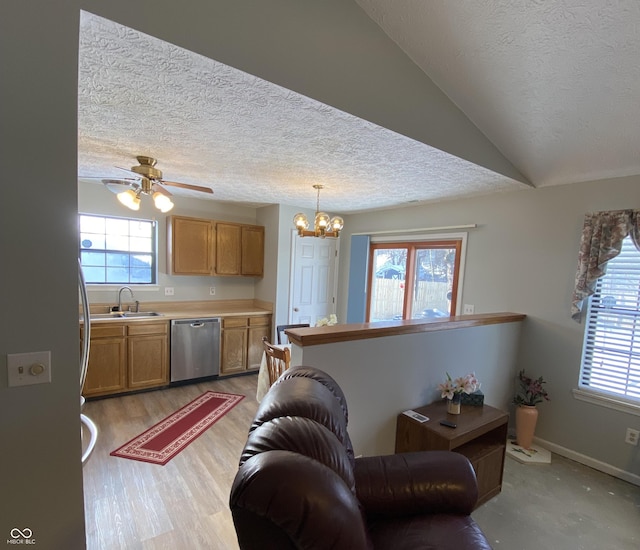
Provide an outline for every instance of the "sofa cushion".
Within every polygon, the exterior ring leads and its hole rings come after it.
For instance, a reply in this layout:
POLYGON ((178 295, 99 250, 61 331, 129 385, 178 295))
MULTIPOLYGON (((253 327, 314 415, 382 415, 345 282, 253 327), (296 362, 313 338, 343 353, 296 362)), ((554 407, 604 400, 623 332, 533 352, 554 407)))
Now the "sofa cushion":
POLYGON ((288 416, 274 419, 259 426, 250 433, 240 460, 241 465, 253 456, 272 450, 286 450, 306 456, 323 464, 338 474, 355 495, 355 484, 351 462, 343 444, 338 439, 335 434, 319 423, 308 418, 288 416))
POLYGON ((343 445, 348 440, 346 419, 342 408, 332 392, 324 385, 310 378, 301 377, 282 379, 272 386, 261 402, 251 427, 250 431, 273 419, 287 416, 308 418, 317 422, 324 426, 336 436, 343 445))

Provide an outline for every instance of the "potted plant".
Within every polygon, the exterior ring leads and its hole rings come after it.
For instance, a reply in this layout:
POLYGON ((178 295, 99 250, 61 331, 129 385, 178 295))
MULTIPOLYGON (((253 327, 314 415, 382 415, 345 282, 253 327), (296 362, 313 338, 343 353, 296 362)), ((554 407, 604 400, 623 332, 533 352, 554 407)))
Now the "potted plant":
POLYGON ((518 377, 519 383, 519 388, 514 398, 513 403, 517 405, 516 412, 516 441, 518 445, 526 449, 531 448, 538 416, 537 404, 549 399, 547 391, 543 386, 546 382, 541 375, 536 380, 525 375, 525 371, 521 370, 518 377))
POLYGON ((471 373, 463 377, 459 377, 453 380, 447 372, 447 380, 443 383, 438 385, 442 398, 447 398, 447 412, 451 414, 460 414, 461 408, 461 395, 464 393, 470 394, 479 389, 480 385, 474 373, 471 373))

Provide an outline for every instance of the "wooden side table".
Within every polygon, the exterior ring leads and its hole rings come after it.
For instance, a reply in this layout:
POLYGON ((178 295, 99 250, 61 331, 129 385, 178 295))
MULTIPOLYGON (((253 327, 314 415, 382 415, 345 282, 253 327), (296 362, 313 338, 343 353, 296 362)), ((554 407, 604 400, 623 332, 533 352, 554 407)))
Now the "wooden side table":
POLYGON ((491 499, 501 491, 507 436, 508 414, 492 407, 485 405, 481 407, 462 406, 461 414, 455 415, 446 413, 446 402, 440 401, 413 410, 429 418, 428 422, 420 422, 402 413, 397 417, 395 453, 430 450, 448 450, 460 453, 469 459, 476 473, 478 483, 479 495, 476 507, 491 499), (448 420, 456 423, 457 427, 452 429, 438 424, 442 420, 448 420))

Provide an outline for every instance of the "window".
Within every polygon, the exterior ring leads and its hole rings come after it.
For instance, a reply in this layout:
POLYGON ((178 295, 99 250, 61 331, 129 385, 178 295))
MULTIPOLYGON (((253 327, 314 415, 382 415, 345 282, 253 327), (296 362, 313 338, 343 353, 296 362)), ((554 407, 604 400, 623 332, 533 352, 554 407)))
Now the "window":
POLYGON ((157 284, 156 222, 147 220, 107 217, 82 214, 79 216, 80 234, 80 257, 86 284, 157 284))
POLYGON ((607 263, 606 274, 597 281, 594 294, 590 298, 588 307, 579 384, 581 389, 588 389, 612 395, 636 403, 640 403, 640 254, 629 236, 623 240, 621 253, 607 263))
POLYGON ((455 315, 459 280, 462 240, 458 239, 438 241, 372 244, 370 248, 369 275, 369 299, 367 311, 367 321, 375 321, 401 319, 426 319, 455 315))

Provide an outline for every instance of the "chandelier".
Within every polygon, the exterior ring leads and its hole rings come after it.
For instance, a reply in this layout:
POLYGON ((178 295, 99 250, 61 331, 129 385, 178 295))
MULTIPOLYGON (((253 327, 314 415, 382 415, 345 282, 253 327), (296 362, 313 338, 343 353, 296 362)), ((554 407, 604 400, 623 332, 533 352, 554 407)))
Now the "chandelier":
POLYGON ((307 218, 302 212, 295 215, 293 221, 299 236, 303 237, 308 236, 325 238, 330 237, 337 238, 345 223, 341 217, 337 216, 330 219, 328 214, 320 211, 319 204, 319 199, 320 191, 325 186, 316 184, 312 187, 317 190, 317 198, 316 211, 313 230, 309 230, 309 222, 307 218))

